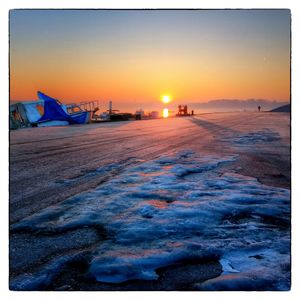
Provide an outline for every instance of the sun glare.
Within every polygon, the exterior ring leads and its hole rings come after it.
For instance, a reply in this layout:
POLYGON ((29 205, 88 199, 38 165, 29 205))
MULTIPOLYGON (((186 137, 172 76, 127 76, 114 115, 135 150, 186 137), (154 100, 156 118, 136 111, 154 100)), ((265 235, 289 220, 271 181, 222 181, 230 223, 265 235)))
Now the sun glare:
POLYGON ((168 118, 169 114, 168 108, 164 108, 163 111, 163 116, 164 118, 168 118))
POLYGON ((170 96, 166 95, 165 94, 162 98, 162 102, 166 104, 170 102, 171 98, 170 100, 170 96))

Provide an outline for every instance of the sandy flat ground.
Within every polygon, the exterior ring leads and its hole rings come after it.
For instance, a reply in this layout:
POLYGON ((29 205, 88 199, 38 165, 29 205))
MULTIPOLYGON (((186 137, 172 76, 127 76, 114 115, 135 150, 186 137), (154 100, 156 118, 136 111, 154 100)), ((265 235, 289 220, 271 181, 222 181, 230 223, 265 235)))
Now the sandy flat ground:
MULTIPOLYGON (((290 115, 286 113, 259 113, 241 112, 239 113, 220 113, 204 114, 191 117, 108 123, 42 128, 28 128, 10 132, 10 221, 12 225, 50 206, 61 202, 70 197, 86 191, 91 191, 118 176, 131 167, 188 149, 199 155, 215 155, 222 157, 229 155, 236 155, 236 160, 226 167, 226 171, 257 178, 262 184, 290 189, 290 115), (118 166, 113 168, 106 168, 111 165, 118 166)), ((46 258, 26 260, 19 259, 22 253, 27 253, 25 249, 32 240, 30 233, 11 233, 11 274, 12 278, 28 271, 45 262, 46 258)), ((217 264, 205 278, 213 278, 218 268, 217 264)), ((72 251, 58 246, 58 251, 72 251)), ((90 247, 83 242, 80 248, 90 247)), ((89 239, 96 239, 90 231, 89 239)), ((49 257, 57 254, 53 249, 49 257)), ((138 289, 146 289, 142 284, 138 289)), ((98 289, 111 289, 106 286, 98 289)), ((40 249, 41 243, 35 246, 40 249)), ((89 285, 85 289, 92 289, 89 285)))

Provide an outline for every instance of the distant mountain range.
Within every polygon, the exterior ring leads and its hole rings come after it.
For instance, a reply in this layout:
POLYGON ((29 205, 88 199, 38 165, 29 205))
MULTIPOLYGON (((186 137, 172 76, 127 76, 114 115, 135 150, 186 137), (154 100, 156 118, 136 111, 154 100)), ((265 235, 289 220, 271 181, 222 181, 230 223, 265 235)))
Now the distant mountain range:
POLYGON ((268 111, 276 108, 290 103, 287 101, 272 101, 264 99, 249 99, 245 100, 237 99, 219 99, 217 100, 211 100, 207 102, 199 103, 190 103, 189 106, 194 109, 201 110, 218 112, 235 111, 250 111, 257 110, 259 105, 263 111, 268 111))

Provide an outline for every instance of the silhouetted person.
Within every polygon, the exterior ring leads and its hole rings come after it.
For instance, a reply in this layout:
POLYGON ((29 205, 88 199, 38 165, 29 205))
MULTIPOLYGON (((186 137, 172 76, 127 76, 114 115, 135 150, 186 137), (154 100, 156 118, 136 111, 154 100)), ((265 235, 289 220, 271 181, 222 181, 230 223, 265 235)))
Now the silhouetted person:
POLYGON ((261 106, 258 106, 258 111, 262 110, 261 109, 261 106))
POLYGON ((191 113, 191 115, 194 115, 194 110, 192 110, 191 113))

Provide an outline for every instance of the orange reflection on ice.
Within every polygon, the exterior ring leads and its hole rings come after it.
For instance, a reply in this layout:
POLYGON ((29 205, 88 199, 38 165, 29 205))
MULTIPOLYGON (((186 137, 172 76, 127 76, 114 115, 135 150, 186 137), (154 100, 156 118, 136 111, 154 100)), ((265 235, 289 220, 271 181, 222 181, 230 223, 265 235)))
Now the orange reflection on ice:
POLYGON ((168 108, 164 108, 163 111, 163 116, 164 118, 168 118, 169 114, 168 108))
POLYGON ((156 208, 161 209, 166 209, 168 205, 169 204, 165 201, 159 200, 148 200, 150 201, 146 201, 146 203, 151 205, 156 208))

